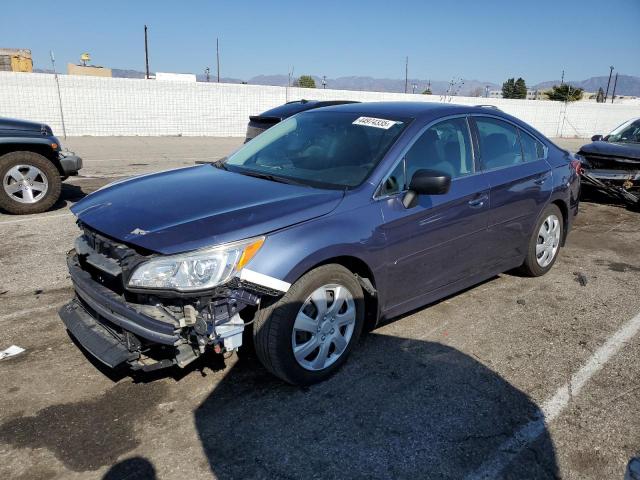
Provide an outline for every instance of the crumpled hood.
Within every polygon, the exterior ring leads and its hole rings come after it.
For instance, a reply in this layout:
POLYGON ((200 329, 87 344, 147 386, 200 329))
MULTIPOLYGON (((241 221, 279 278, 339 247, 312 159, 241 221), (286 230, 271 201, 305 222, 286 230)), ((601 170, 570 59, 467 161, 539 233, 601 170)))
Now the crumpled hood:
POLYGON ((579 153, 584 154, 619 157, 640 160, 640 144, 622 143, 611 143, 604 141, 598 141, 582 146, 579 153))
POLYGON ((318 189, 304 186, 285 184, 225 171, 208 164, 141 176, 115 184, 91 194, 74 205, 71 210, 81 222, 112 238, 163 254, 178 253, 264 234, 329 213, 339 204, 344 195, 342 191, 318 189))

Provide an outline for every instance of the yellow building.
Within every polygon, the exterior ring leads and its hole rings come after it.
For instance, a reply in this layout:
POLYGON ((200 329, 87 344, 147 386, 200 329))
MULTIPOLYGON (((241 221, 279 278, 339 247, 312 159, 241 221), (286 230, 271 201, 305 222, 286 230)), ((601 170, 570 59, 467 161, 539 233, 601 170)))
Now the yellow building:
POLYGON ((89 66, 79 65, 68 63, 67 66, 67 73, 70 75, 80 75, 91 76, 108 77, 112 77, 112 70, 109 68, 97 66, 89 66))
POLYGON ((8 49, 0 48, 0 71, 27 72, 33 72, 33 66, 31 50, 27 49, 8 49))

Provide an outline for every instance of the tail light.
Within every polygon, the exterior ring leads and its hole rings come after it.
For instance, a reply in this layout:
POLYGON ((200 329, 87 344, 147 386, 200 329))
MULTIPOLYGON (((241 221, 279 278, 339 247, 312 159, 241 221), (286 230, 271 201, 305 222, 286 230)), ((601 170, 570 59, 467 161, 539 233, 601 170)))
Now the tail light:
POLYGON ((579 155, 575 155, 572 157, 574 157, 570 162, 571 168, 579 175, 580 175, 584 172, 584 168, 579 155))

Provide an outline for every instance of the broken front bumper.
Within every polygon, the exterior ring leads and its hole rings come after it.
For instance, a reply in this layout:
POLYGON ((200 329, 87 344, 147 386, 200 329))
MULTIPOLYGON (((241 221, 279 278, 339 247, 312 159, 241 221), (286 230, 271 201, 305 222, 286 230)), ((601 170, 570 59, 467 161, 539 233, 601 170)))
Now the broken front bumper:
POLYGON ((91 273, 84 269, 78 255, 73 249, 67 256, 67 264, 76 294, 75 298, 60 309, 59 314, 66 327, 80 345, 105 365, 113 368, 125 362, 134 369, 151 370, 176 365, 183 368, 204 353, 206 347, 211 346, 217 351, 233 350, 241 346, 244 323, 238 314, 239 307, 258 303, 258 296, 239 290, 226 290, 228 297, 193 299, 193 306, 186 301, 183 316, 163 306, 159 298, 150 297, 146 303, 133 303, 95 279, 91 273))

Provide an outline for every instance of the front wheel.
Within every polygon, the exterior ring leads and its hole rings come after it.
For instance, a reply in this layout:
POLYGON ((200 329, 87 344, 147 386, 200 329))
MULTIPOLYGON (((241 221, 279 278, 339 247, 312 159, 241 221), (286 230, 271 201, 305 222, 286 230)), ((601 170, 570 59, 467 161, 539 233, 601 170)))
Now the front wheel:
POLYGON ((271 373, 292 384, 299 385, 308 385, 327 379, 344 363, 360 335, 364 319, 364 298, 361 286, 353 274, 342 265, 330 264, 315 268, 299 279, 280 300, 259 310, 253 327, 256 353, 261 362, 271 373))
POLYGON ((563 217, 559 208, 556 205, 552 204, 547 206, 541 215, 534 229, 530 240, 526 259, 521 268, 522 272, 529 276, 540 276, 545 274, 551 269, 557 258, 563 236, 563 217))
POLYGON ((22 151, 17 151, 0 156, 0 179, 2 183, 0 190, 0 208, 14 214, 32 214, 47 211, 58 199, 61 192, 61 181, 60 174, 55 166, 47 158, 34 152, 22 151))

